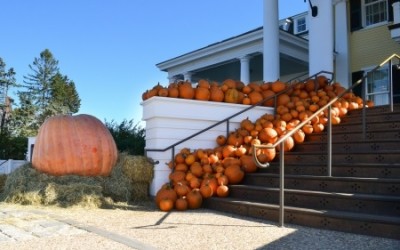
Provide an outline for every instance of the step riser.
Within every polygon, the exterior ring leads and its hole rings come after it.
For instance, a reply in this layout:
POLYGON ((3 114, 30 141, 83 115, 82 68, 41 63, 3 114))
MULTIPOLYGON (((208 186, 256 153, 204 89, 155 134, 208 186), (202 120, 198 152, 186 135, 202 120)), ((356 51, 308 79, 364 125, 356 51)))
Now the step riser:
MULTIPOLYGON (((289 209, 286 208, 284 215, 284 223, 288 223, 311 227, 330 230, 374 236, 396 239, 400 239, 400 226, 396 225, 379 222, 367 222, 350 218, 341 218, 330 216, 328 213, 312 214, 301 211, 289 209)), ((210 209, 246 216, 278 222, 279 214, 279 209, 267 208, 261 206, 237 203, 231 202, 227 202, 222 199, 218 200, 208 199, 204 201, 204 206, 210 209)))
MULTIPOLYGON (((398 150, 400 155, 399 142, 348 142, 344 143, 340 143, 332 144, 332 154, 341 153, 350 153, 371 152, 376 152, 387 153, 394 150, 398 150)), ((315 143, 310 143, 296 144, 294 150, 296 153, 313 152, 317 152, 321 153, 326 152, 328 147, 327 143, 317 143, 313 142, 315 143)), ((288 153, 284 155, 289 155, 292 153, 288 152, 288 153)))
MULTIPOLYGON (((375 214, 379 215, 382 214, 394 216, 400 216, 400 200, 374 200, 353 196, 307 193, 298 193, 289 191, 285 191, 285 205, 299 207, 314 209, 345 211, 375 214)), ((244 187, 231 186, 230 191, 230 197, 252 201, 279 205, 279 191, 277 190, 251 189, 244 187)))
MULTIPOLYGON (((375 113, 367 114, 366 118, 365 119, 366 123, 380 122, 384 122, 399 121, 400 119, 400 112, 394 112, 392 113, 385 113, 379 114, 375 113)), ((341 118, 341 124, 343 123, 347 123, 362 122, 362 115, 360 114, 355 115, 355 114, 351 116, 347 115, 341 118)))
MULTIPOLYGON (((389 130, 387 131, 380 131, 379 133, 375 132, 365 132, 365 138, 361 131, 357 133, 353 132, 349 133, 336 133, 332 135, 332 143, 355 142, 363 142, 386 141, 400 141, 400 130, 389 130)), ((310 135, 307 135, 306 140, 310 142, 322 142, 327 143, 327 137, 326 133, 315 133, 310 135)))
MULTIPOLYGON (((400 120, 396 120, 398 121, 386 122, 373 122, 367 123, 365 128, 367 132, 381 131, 397 129, 397 130, 400 129, 400 120)), ((346 123, 347 124, 343 124, 333 125, 332 128, 333 133, 354 132, 362 132, 363 127, 361 123, 346 123)))
MULTIPOLYGON (((381 166, 377 165, 368 167, 364 166, 351 165, 341 166, 332 167, 332 176, 339 177, 350 177, 373 178, 400 178, 400 167, 391 167, 387 165, 383 165, 381 166)), ((290 175, 306 175, 323 176, 327 176, 327 170, 326 163, 324 164, 312 166, 310 165, 295 165, 291 164, 289 165, 285 164, 285 174, 290 175)), ((271 167, 264 169, 260 169, 259 172, 279 174, 279 167, 273 164, 271 167)))
MULTIPOLYGON (((327 178, 314 178, 310 179, 291 177, 286 177, 284 181, 285 188, 290 189, 313 190, 318 190, 326 192, 349 193, 364 193, 386 195, 395 195, 400 196, 400 181, 384 182, 379 180, 375 181, 361 181, 356 179, 347 181, 341 180, 335 180, 327 178)), ((278 176, 266 176, 259 174, 247 174, 242 184, 247 185, 265 187, 279 188, 279 182, 280 180, 278 176)))
MULTIPOLYGON (((370 153, 364 153, 334 154, 332 157, 332 163, 335 164, 384 164, 382 163, 389 164, 396 164, 400 163, 400 153, 387 154, 381 153, 376 153, 372 152, 370 153)), ((327 155, 314 155, 297 153, 295 154, 288 154, 284 156, 285 162, 291 163, 302 164, 306 165, 311 163, 314 164, 326 164, 327 160, 327 155)))

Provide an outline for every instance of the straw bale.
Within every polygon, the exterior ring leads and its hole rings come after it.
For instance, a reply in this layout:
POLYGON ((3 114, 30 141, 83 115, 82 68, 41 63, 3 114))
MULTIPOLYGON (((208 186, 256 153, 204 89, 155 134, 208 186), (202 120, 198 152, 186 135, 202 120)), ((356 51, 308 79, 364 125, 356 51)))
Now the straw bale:
POLYGON ((116 166, 112 170, 112 171, 108 177, 100 179, 102 184, 103 190, 104 195, 111 197, 115 201, 131 201, 132 184, 132 180, 125 175, 122 168, 122 162, 123 158, 119 157, 116 166))
POLYGON ((92 207, 102 207, 104 198, 102 194, 102 187, 99 185, 93 185, 82 183, 67 184, 49 183, 46 188, 44 192, 44 196, 43 205, 55 205, 63 207, 71 206, 92 207))
POLYGON ((120 155, 120 159, 123 169, 124 173, 134 182, 145 182, 150 183, 152 180, 154 176, 154 164, 153 164, 151 159, 144 156, 140 156, 134 155, 136 156, 129 155, 126 153, 121 153, 120 155))
POLYGON ((5 174, 0 174, 0 193, 3 192, 5 184, 7 177, 7 175, 5 174))
POLYGON ((123 153, 120 156, 116 165, 108 177, 88 177, 75 175, 57 176, 49 175, 38 171, 29 163, 15 170, 5 178, 5 182, 2 186, 0 178, 0 188, 4 186, 3 192, 0 192, 0 200, 12 203, 38 205, 52 205, 65 207, 70 206, 99 207, 108 207, 115 202, 143 201, 149 199, 149 185, 153 177, 153 166, 149 160, 142 156, 133 156, 123 153))
POLYGON ((146 182, 136 182, 132 184, 132 201, 145 201, 149 199, 150 199, 149 192, 149 184, 146 182))

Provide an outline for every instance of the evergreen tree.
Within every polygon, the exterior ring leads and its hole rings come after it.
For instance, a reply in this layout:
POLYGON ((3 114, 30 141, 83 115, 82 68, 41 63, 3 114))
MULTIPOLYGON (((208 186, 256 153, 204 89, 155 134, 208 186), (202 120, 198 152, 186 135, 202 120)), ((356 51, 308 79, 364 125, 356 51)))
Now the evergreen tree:
POLYGON ((69 80, 67 76, 63 76, 58 72, 52 79, 50 88, 51 90, 51 98, 48 106, 46 110, 47 112, 47 117, 52 115, 59 114, 70 114, 78 112, 80 107, 80 99, 75 87, 75 83, 73 81, 69 80))
POLYGON ((25 91, 21 91, 20 94, 24 95, 28 94, 30 99, 33 105, 37 106, 36 116, 36 120, 37 124, 34 125, 38 128, 43 123, 47 116, 46 114, 46 110, 50 101, 51 95, 51 84, 53 79, 59 71, 58 65, 58 61, 54 58, 51 52, 47 48, 41 53, 39 58, 35 58, 32 65, 30 63, 29 68, 34 72, 24 77, 24 86, 26 89, 25 91))
POLYGON ((24 77, 24 81, 23 90, 18 91, 19 102, 20 106, 13 111, 14 127, 17 135, 30 136, 35 136, 40 126, 48 117, 61 114, 70 114, 78 112, 80 107, 80 99, 75 87, 75 83, 66 76, 62 75, 59 70, 58 62, 49 50, 47 49, 40 53, 40 57, 34 59, 33 64, 28 67, 34 72, 24 77))
POLYGON ((7 100, 8 96, 7 95, 7 91, 11 86, 15 86, 16 84, 15 74, 16 74, 13 68, 6 70, 6 65, 2 58, 0 56, 0 135, 4 133, 7 128, 8 122, 9 122, 11 107, 9 106, 10 104, 7 100))

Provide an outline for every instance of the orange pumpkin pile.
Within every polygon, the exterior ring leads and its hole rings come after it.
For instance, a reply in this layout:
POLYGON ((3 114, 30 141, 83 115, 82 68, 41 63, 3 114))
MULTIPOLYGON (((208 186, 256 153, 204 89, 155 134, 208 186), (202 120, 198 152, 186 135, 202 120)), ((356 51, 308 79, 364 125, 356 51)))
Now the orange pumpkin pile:
MULTIPOLYGON (((241 120, 240 127, 226 135, 219 135, 216 139, 216 147, 209 149, 197 149, 193 150, 186 148, 179 151, 168 165, 172 170, 169 176, 170 182, 163 185, 156 195, 156 204, 162 211, 194 209, 200 207, 204 199, 214 196, 225 197, 229 195, 229 184, 238 184, 242 181, 246 173, 256 172, 258 168, 254 162, 252 146, 256 144, 272 144, 307 118, 316 111, 345 90, 338 82, 328 85, 328 81, 323 75, 305 82, 293 83, 294 87, 277 97, 276 115, 264 114, 254 122, 248 119, 241 120)), ((287 85, 280 81, 259 84, 251 83, 247 85, 228 79, 220 85, 203 80, 199 81, 198 86, 191 91, 188 82, 172 84, 168 88, 177 88, 179 92, 175 95, 183 98, 216 101, 216 98, 212 99, 213 93, 212 89, 220 90, 218 100, 232 103, 255 104, 270 96, 274 95, 286 89, 287 85), (209 90, 200 93, 200 87, 209 90)), ((256 153, 258 160, 262 163, 274 161, 277 150, 291 151, 297 143, 303 143, 307 134, 322 132, 328 121, 327 112, 322 112, 300 129, 284 142, 284 150, 278 146, 274 149, 259 149, 256 153)), ((363 107, 363 100, 352 93, 346 93, 334 103, 331 112, 331 124, 339 124, 341 117, 345 116, 348 110, 357 109, 363 107)), ((274 106, 274 100, 263 103, 267 106, 274 106)), ((152 89, 159 88, 158 93, 163 88, 158 85, 152 89)), ((367 106, 373 106, 373 102, 367 102, 367 106)), ((148 91, 145 98, 150 98, 148 91)))

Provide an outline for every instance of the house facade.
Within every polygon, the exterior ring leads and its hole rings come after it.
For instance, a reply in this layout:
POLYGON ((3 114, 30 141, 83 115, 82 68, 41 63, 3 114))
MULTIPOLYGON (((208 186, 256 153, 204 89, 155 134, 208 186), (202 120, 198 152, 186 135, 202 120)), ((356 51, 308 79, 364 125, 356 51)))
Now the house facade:
MULTIPOLYGON (((263 26, 156 64, 158 68, 167 73, 170 82, 186 80, 196 83, 200 78, 221 82, 226 79, 230 78, 247 83, 258 81, 287 81, 304 78, 323 71, 334 72, 334 81, 348 87, 367 74, 367 96, 378 104, 387 104, 389 86, 393 79, 395 94, 399 93, 398 63, 380 70, 368 75, 369 69, 374 68, 393 53, 400 54, 400 1, 384 0, 311 0, 309 11, 282 20, 278 19, 278 0, 264 0, 264 17, 263 26)), ((153 196, 164 183, 168 182, 171 170, 165 163, 170 161, 175 152, 185 147, 210 148, 215 147, 215 139, 217 135, 226 133, 227 129, 235 129, 244 117, 239 116, 232 119, 226 124, 217 123, 247 107, 242 105, 171 98, 154 97, 143 102, 143 119, 146 123, 146 145, 147 155, 156 161, 154 179, 150 187, 150 192, 153 196), (220 125, 193 137, 189 137, 214 124, 220 125)), ((253 110, 240 114, 251 119, 261 113, 273 113, 274 109, 260 106, 258 111, 253 110)), ((354 90, 360 92, 361 88, 354 90)))
MULTIPOLYGON (((263 26, 239 35, 224 40, 162 62, 156 65, 159 69, 168 73, 169 81, 184 80, 195 82, 201 78, 219 81, 229 78, 240 80, 245 83, 256 81, 272 81, 278 79, 285 81, 292 80, 305 75, 311 75, 323 70, 335 73, 335 80, 345 86, 349 86, 394 53, 400 54, 400 1, 396 0, 315 0, 311 1, 309 11, 293 16, 278 20, 278 0, 265 0, 264 5, 264 21, 263 26)), ((397 102, 400 97, 398 67, 393 65, 390 70, 387 66, 367 77, 366 95, 378 104, 387 104, 387 94, 389 86, 389 82, 393 80, 393 89, 397 102)))

